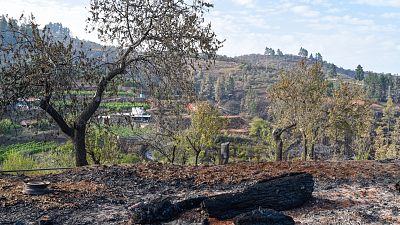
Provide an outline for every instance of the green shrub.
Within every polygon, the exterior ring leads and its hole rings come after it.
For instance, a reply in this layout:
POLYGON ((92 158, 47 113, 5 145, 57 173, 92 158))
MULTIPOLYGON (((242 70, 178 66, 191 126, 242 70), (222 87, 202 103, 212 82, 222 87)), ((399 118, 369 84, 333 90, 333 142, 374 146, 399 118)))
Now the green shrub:
POLYGON ((45 130, 47 130, 50 126, 50 124, 48 120, 46 119, 42 119, 38 120, 36 124, 35 123, 34 127, 42 131, 45 130))
POLYGON ((105 164, 103 163, 112 164, 117 163, 121 153, 118 144, 118 140, 116 135, 111 132, 108 128, 95 126, 88 129, 86 136, 86 142, 87 152, 91 163, 98 164, 105 164))
POLYGON ((30 156, 21 152, 20 152, 13 150, 14 151, 10 151, 5 155, 5 159, 1 166, 3 171, 4 170, 18 170, 33 169, 37 167, 38 166, 34 159, 30 156))
POLYGON ((20 125, 15 124, 9 119, 3 119, 1 120, 0 121, 0 134, 9 134, 14 130, 20 127, 20 125))
POLYGON ((122 157, 119 161, 119 163, 124 164, 132 164, 140 162, 141 160, 136 154, 128 153, 130 154, 126 154, 122 155, 122 157))
POLYGON ((69 167, 74 167, 75 165, 74 148, 72 141, 68 141, 68 142, 40 155, 40 157, 36 157, 36 159, 42 168, 48 168, 69 167))
POLYGON ((132 137, 141 135, 146 134, 148 134, 152 132, 151 128, 138 128, 127 126, 114 125, 110 127, 110 131, 117 136, 122 137, 132 137))

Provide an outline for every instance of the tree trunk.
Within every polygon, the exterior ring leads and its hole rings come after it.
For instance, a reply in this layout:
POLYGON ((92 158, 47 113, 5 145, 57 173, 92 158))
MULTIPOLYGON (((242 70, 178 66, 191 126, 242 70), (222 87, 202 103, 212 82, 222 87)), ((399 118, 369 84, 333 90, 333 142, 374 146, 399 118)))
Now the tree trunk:
POLYGON ((177 146, 175 145, 174 144, 172 151, 171 165, 172 164, 174 164, 176 155, 176 150, 177 146))
POLYGON ((196 151, 195 155, 196 153, 195 158, 195 165, 197 166, 198 165, 198 161, 200 153, 200 151, 196 151))
POLYGON ((311 157, 310 155, 311 160, 315 160, 316 159, 315 156, 315 144, 313 141, 311 145, 310 151, 311 157))
POLYGON ((77 166, 84 166, 88 165, 88 163, 86 157, 86 152, 87 154, 85 140, 86 129, 86 125, 83 125, 78 127, 78 126, 74 128, 73 142, 75 151, 76 165, 77 166))
POLYGON ((287 174, 258 183, 238 193, 232 193, 224 194, 212 197, 206 200, 202 204, 202 209, 207 212, 210 217, 220 219, 231 219, 243 213, 247 213, 260 208, 277 210, 279 211, 292 209, 300 206, 312 198, 312 193, 314 189, 314 181, 312 175, 305 173, 293 173, 291 174, 287 174))
POLYGON ((303 137, 303 145, 304 151, 303 160, 305 161, 307 160, 308 150, 307 143, 308 145, 307 141, 307 137, 305 133, 304 132, 302 133, 303 137))
POLYGON ((277 133, 276 135, 275 131, 273 134, 275 143, 276 143, 276 161, 282 161, 283 149, 283 140, 282 142, 281 135, 283 133, 277 133))
POLYGON ((290 129, 296 126, 296 124, 292 124, 284 128, 278 128, 273 131, 273 137, 276 144, 276 161, 282 161, 283 155, 283 141, 281 137, 281 136, 285 131, 290 129))

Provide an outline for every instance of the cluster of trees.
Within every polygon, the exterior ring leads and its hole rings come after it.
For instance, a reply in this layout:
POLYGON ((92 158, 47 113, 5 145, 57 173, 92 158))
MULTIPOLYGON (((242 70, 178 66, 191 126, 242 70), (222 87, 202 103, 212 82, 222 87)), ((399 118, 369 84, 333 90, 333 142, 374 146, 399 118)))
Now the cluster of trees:
POLYGON ((312 53, 309 55, 307 54, 309 54, 308 50, 304 49, 306 48, 301 47, 298 54, 299 56, 305 58, 309 57, 310 60, 314 60, 318 61, 323 62, 323 58, 321 54, 320 53, 316 53, 314 57, 312 53))
POLYGON ((282 56, 284 55, 282 51, 279 49, 278 48, 275 53, 275 50, 272 48, 266 47, 265 50, 264 55, 273 56, 277 55, 278 56, 282 56))
POLYGON ((368 72, 365 77, 364 82, 365 88, 369 97, 378 101, 385 102, 390 96, 395 103, 400 103, 400 77, 389 74, 380 74, 372 72, 368 72))
POLYGON ((321 64, 317 63, 309 67, 306 62, 302 61, 297 67, 282 74, 279 80, 271 89, 268 96, 271 102, 269 111, 273 118, 273 125, 275 128, 273 134, 277 147, 276 155, 278 160, 282 160, 282 155, 283 147, 281 135, 285 133, 293 138, 302 140, 303 159, 311 158, 315 160, 315 145, 323 143, 328 144, 334 153, 339 153, 342 151, 345 155, 350 156, 357 150, 352 148, 352 144, 355 140, 364 138, 368 132, 366 124, 370 123, 372 116, 369 100, 363 95, 362 88, 345 82, 339 82, 335 84, 333 90, 330 90, 330 86, 323 73, 321 64))
POLYGON ((196 76, 196 81, 195 88, 197 95, 201 98, 210 99, 208 100, 213 100, 219 104, 223 101, 229 99, 234 94, 235 88, 235 81, 233 75, 225 76, 218 76, 216 77, 212 76, 208 73, 204 74, 204 73, 201 69, 196 76))
POLYGON ((396 114, 396 106, 393 101, 393 99, 389 96, 385 107, 383 110, 383 116, 379 120, 375 122, 375 128, 376 126, 375 133, 374 143, 375 159, 383 159, 394 158, 398 159, 400 156, 400 118, 396 114))

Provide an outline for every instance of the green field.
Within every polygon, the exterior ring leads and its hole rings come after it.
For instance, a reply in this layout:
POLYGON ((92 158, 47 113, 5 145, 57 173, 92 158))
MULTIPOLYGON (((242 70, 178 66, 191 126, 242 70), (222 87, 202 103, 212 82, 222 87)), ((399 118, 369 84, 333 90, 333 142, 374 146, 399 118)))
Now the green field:
POLYGON ((0 146, 0 162, 4 160, 9 152, 18 152, 23 154, 30 155, 36 154, 41 152, 45 152, 56 148, 58 145, 57 143, 50 141, 52 142, 33 142, 21 143, 5 146, 0 146))

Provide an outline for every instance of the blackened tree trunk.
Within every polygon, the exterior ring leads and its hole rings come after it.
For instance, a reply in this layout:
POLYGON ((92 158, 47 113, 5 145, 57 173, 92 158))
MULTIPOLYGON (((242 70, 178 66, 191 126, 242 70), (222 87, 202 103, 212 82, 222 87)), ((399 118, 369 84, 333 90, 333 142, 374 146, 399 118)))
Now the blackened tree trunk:
POLYGON ((283 128, 278 128, 273 131, 273 137, 276 144, 276 161, 282 161, 283 155, 283 141, 281 137, 282 133, 296 126, 296 124, 292 124, 288 126, 283 128))
POLYGON ((312 175, 305 173, 293 173, 291 174, 287 174, 264 181, 251 186, 243 191, 238 193, 232 193, 224 194, 212 197, 203 201, 202 208, 210 217, 220 219, 231 219, 243 213, 247 213, 260 208, 277 210, 279 211, 292 209, 300 206, 311 199, 314 186, 314 181, 312 175))

